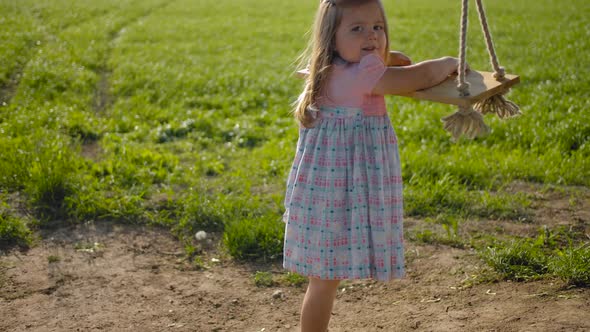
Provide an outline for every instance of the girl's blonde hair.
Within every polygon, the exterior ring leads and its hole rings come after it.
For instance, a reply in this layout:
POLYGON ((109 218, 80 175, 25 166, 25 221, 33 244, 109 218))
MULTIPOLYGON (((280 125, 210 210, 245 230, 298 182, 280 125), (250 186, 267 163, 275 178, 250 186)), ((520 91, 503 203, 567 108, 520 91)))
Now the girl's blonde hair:
POLYGON ((336 54, 335 47, 335 38, 337 29, 342 19, 343 11, 344 8, 354 7, 373 2, 378 3, 383 17, 384 25, 384 29, 386 36, 386 44, 384 57, 386 61, 389 53, 389 40, 387 20, 383 6, 380 0, 320 0, 320 4, 315 19, 309 44, 306 50, 301 57, 301 63, 307 68, 309 72, 306 79, 303 91, 295 103, 294 115, 302 126, 309 128, 313 126, 315 118, 312 114, 317 111, 315 104, 321 92, 328 75, 330 67, 336 54))

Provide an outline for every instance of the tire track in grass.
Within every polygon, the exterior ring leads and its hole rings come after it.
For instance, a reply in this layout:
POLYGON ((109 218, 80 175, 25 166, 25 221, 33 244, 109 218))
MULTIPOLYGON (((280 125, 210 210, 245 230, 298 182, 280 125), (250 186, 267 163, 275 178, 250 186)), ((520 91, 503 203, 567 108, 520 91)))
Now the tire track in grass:
POLYGON ((95 90, 92 107, 97 115, 104 114, 107 109, 115 102, 114 97, 110 92, 110 78, 112 74, 112 69, 108 67, 108 63, 111 57, 112 52, 121 36, 126 29, 134 24, 151 15, 155 12, 169 6, 176 1, 163 1, 157 5, 148 9, 139 15, 131 18, 127 21, 122 23, 118 28, 109 32, 108 46, 105 52, 102 63, 95 71, 99 78, 95 90))
MULTIPOLYGON (((112 94, 110 89, 111 85, 110 83, 113 70, 108 65, 113 51, 118 43, 120 38, 126 29, 145 18, 173 3, 175 1, 163 1, 155 6, 150 8, 138 15, 122 22, 114 29, 108 32, 108 36, 107 47, 101 63, 94 71, 98 77, 98 80, 94 90, 91 108, 96 116, 104 116, 106 112, 115 102, 115 98, 112 94)), ((92 158, 97 154, 98 147, 97 142, 89 142, 89 144, 82 144, 81 155, 92 158)), ((136 2, 140 3, 142 0, 136 2)))
POLYGON ((98 82, 96 86, 94 95, 92 108, 96 114, 104 114, 105 110, 110 107, 113 103, 113 97, 110 91, 110 86, 109 82, 112 71, 108 69, 106 62, 99 67, 96 71, 99 78, 98 82))
MULTIPOLYGON (((100 20, 112 14, 113 11, 108 9, 99 10, 100 14, 96 16, 92 15, 90 17, 82 16, 78 19, 59 25, 59 29, 51 29, 47 22, 44 22, 42 9, 34 6, 29 12, 34 25, 38 27, 39 33, 41 38, 36 42, 28 43, 22 53, 25 54, 25 60, 17 63, 15 68, 10 72, 8 82, 0 82, 0 107, 8 106, 17 92, 20 84, 20 80, 28 64, 34 57, 33 47, 41 45, 56 39, 67 30, 72 29, 78 26, 94 21, 100 20)), ((95 71, 99 79, 95 91, 92 108, 97 114, 101 114, 113 103, 113 99, 110 93, 109 79, 112 71, 107 66, 110 54, 122 32, 129 26, 174 2, 162 1, 161 3, 142 12, 126 21, 122 22, 119 28, 109 32, 107 53, 102 62, 95 71)), ((143 1, 136 1, 132 3, 140 3, 143 1)))
MULTIPOLYGON (((8 72, 8 80, 5 82, 0 82, 0 107, 5 107, 10 104, 18 89, 20 84, 20 80, 27 66, 34 54, 33 49, 37 46, 41 45, 42 41, 38 40, 35 42, 31 41, 29 42, 25 42, 20 52, 19 56, 22 56, 23 60, 17 60, 12 68, 8 72)), ((34 39, 47 36, 47 26, 40 21, 36 15, 30 15, 29 18, 32 24, 29 28, 32 30, 34 26, 38 26, 38 35, 32 34, 34 39)))
POLYGON ((5 107, 9 105, 16 94, 18 90, 22 76, 34 55, 33 49, 37 46, 43 45, 50 41, 54 40, 65 31, 71 28, 87 23, 92 20, 98 20, 112 13, 109 9, 99 10, 100 15, 89 15, 89 17, 79 16, 78 19, 69 21, 59 25, 57 29, 51 29, 49 24, 44 22, 42 9, 38 7, 33 7, 28 10, 29 17, 33 22, 34 26, 38 27, 39 35, 39 39, 35 42, 31 42, 26 44, 22 51, 24 61, 18 61, 13 69, 9 74, 9 78, 7 82, 0 82, 0 107, 5 107))
POLYGON ((21 76, 25 66, 21 65, 22 66, 17 66, 10 76, 7 82, 0 84, 0 107, 8 106, 12 98, 15 94, 19 84, 20 80, 19 80, 21 76))

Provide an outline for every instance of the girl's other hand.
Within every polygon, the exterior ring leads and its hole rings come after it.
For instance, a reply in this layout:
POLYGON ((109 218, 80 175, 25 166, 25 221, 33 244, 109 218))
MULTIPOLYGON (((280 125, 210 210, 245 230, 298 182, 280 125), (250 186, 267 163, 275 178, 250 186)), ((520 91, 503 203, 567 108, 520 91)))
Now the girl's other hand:
POLYGON ((408 66, 412 64, 412 62, 410 58, 403 53, 398 51, 390 51, 388 61, 388 66, 408 66))
MULTIPOLYGON (((461 61, 457 58, 453 57, 448 56, 450 57, 446 57, 447 59, 447 61, 452 62, 452 66, 453 70, 450 74, 451 75, 458 75, 459 65, 459 61, 461 61)), ((467 73, 470 71, 470 67, 468 63, 466 61, 465 65, 465 69, 467 73)))

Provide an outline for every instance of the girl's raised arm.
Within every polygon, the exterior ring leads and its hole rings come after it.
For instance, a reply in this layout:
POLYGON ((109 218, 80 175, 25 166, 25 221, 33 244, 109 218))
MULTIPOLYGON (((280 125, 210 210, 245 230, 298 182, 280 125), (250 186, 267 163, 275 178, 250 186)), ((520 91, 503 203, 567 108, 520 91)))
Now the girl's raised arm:
POLYGON ((403 94, 435 86, 443 81, 451 74, 457 71, 458 65, 458 59, 453 57, 442 57, 442 58, 424 61, 413 65, 402 67, 388 67, 383 75, 373 89, 372 93, 381 95, 392 94, 403 94))

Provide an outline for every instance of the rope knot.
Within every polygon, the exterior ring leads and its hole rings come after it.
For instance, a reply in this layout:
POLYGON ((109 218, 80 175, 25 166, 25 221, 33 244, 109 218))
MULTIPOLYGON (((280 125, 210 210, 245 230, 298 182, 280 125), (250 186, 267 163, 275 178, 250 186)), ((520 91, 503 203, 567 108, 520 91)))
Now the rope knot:
POLYGON ((469 90, 470 86, 471 85, 467 82, 461 82, 457 87, 461 97, 469 96, 470 94, 469 90))
POLYGON ((505 68, 503 67, 498 67, 498 69, 494 72, 493 77, 497 79, 498 80, 503 79, 505 76, 505 68))

